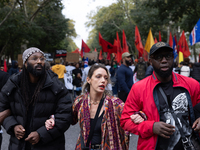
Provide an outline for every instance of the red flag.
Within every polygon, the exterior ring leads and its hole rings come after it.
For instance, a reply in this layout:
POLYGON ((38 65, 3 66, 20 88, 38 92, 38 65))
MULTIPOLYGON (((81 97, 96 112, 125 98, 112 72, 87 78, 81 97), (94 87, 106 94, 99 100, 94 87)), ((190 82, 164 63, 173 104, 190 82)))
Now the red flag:
POLYGON ((103 39, 99 31, 99 44, 102 46, 103 52, 107 52, 111 54, 112 53, 116 53, 117 51, 117 47, 112 45, 112 44, 107 41, 103 39))
POLYGON ((159 30, 159 42, 162 41, 161 36, 161 32, 159 30))
POLYGON ((123 29, 123 54, 125 52, 129 52, 127 43, 125 33, 123 29))
POLYGON ((84 41, 82 40, 81 53, 81 57, 83 57, 85 52, 90 52, 90 49, 84 41))
POLYGON ((7 72, 7 68, 6 59, 4 61, 4 72, 7 72))
POLYGON ((99 56, 99 60, 102 60, 103 58, 102 54, 102 50, 100 50, 99 56))
MULTIPOLYGON (((182 52, 183 52, 183 56, 186 57, 190 56, 190 53, 188 45, 186 39, 184 32, 185 31, 183 31, 178 43, 178 45, 182 45, 181 46, 182 52)), ((179 50, 180 50, 180 46, 179 46, 179 50)))
POLYGON ((141 54, 141 56, 142 56, 144 48, 142 44, 140 34, 137 26, 135 26, 135 45, 137 49, 139 52, 139 58, 141 54))
POLYGON ((70 53, 80 53, 79 50, 79 48, 78 48, 72 52, 70 53))
POLYGON ((169 42, 170 47, 173 47, 173 40, 171 32, 170 31, 169 42))
POLYGON ((147 63, 148 59, 148 54, 146 50, 144 48, 143 53, 143 57, 144 61, 146 61, 147 63))
POLYGON ((95 52, 97 52, 96 47, 94 51, 95 52))
POLYGON ((107 53, 107 58, 105 59, 110 60, 111 60, 110 55, 111 54, 107 53))
POLYGON ((114 45, 118 46, 117 47, 117 61, 120 65, 121 63, 122 55, 123 51, 121 47, 121 43, 119 37, 118 32, 116 32, 117 40, 115 40, 114 45), (115 45, 115 43, 116 43, 116 44, 115 45))
POLYGON ((156 44, 158 42, 156 37, 155 36, 154 43, 156 44))

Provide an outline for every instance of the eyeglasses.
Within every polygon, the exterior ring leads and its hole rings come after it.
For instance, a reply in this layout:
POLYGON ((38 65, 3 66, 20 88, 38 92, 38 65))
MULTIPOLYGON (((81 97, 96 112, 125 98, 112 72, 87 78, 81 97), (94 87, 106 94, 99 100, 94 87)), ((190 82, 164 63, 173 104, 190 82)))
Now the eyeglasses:
POLYGON ((33 57, 28 59, 36 62, 38 62, 38 58, 41 62, 43 62, 47 59, 43 57, 37 58, 39 57, 33 57))
POLYGON ((169 53, 165 54, 161 54, 150 57, 158 61, 162 61, 162 60, 164 56, 166 60, 170 60, 174 57, 173 53, 169 53))

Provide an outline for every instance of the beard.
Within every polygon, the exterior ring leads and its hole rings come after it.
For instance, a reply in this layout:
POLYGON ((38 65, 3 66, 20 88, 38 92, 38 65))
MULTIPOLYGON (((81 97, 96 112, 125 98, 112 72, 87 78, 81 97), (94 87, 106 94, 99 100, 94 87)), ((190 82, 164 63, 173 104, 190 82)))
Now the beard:
POLYGON ((131 64, 132 63, 126 60, 125 61, 126 65, 130 66, 131 64))
POLYGON ((45 74, 45 67, 44 67, 40 64, 38 64, 38 65, 34 67, 30 64, 27 62, 27 71, 32 74, 32 75, 36 77, 40 77, 45 74), (39 67, 43 68, 39 71, 35 68, 39 67))
POLYGON ((160 70, 160 69, 157 68, 152 64, 153 67, 155 72, 160 76, 160 77, 165 78, 169 77, 172 73, 173 67, 173 63, 172 66, 168 69, 170 70, 165 71, 165 72, 160 70))

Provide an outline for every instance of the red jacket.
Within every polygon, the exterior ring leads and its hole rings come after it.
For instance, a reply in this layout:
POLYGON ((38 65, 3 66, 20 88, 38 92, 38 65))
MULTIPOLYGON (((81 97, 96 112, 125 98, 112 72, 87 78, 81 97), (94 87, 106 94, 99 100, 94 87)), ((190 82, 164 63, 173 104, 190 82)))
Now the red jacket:
MULTIPOLYGON (((156 77, 154 71, 153 74, 150 76, 138 82, 133 85, 125 103, 125 104, 121 117, 120 123, 123 129, 139 136, 137 148, 139 150, 152 150, 156 148, 157 136, 157 135, 153 133, 153 126, 154 122, 159 122, 160 120, 158 107, 156 105, 158 101, 157 95, 155 89, 156 85, 160 83, 160 82, 156 77), (131 121, 130 116, 135 112, 139 111, 141 110, 145 113, 147 117, 147 121, 143 121, 143 122, 139 124, 135 124, 131 121)), ((191 107, 189 106, 190 108, 200 102, 200 84, 195 80, 191 78, 187 77, 174 73, 172 73, 173 87, 181 87, 185 88, 189 92, 188 95, 189 99, 191 98, 192 103, 190 103, 191 107)), ((194 113, 193 116, 191 117, 194 117, 194 113)))

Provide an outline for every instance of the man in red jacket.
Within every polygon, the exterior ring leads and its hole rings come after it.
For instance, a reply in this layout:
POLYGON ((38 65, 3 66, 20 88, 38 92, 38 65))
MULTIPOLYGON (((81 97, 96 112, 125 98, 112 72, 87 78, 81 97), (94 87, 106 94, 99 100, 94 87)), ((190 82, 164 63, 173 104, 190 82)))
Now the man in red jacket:
POLYGON ((184 149, 182 139, 188 139, 193 132, 193 128, 196 131, 200 131, 200 118, 195 118, 195 114, 193 110, 193 107, 200 102, 200 87, 199 83, 195 80, 172 72, 174 59, 173 50, 167 43, 159 42, 154 44, 150 50, 150 62, 154 69, 154 71, 152 75, 140 81, 133 85, 131 90, 128 96, 122 113, 120 122, 123 129, 140 136, 139 137, 137 149, 145 150, 146 149, 151 150, 155 149, 158 150, 173 149, 180 150, 184 149), (142 112, 147 116, 147 120, 139 124, 135 124, 131 116, 135 113, 142 112), (181 128, 181 133, 179 129, 179 128, 181 128))

